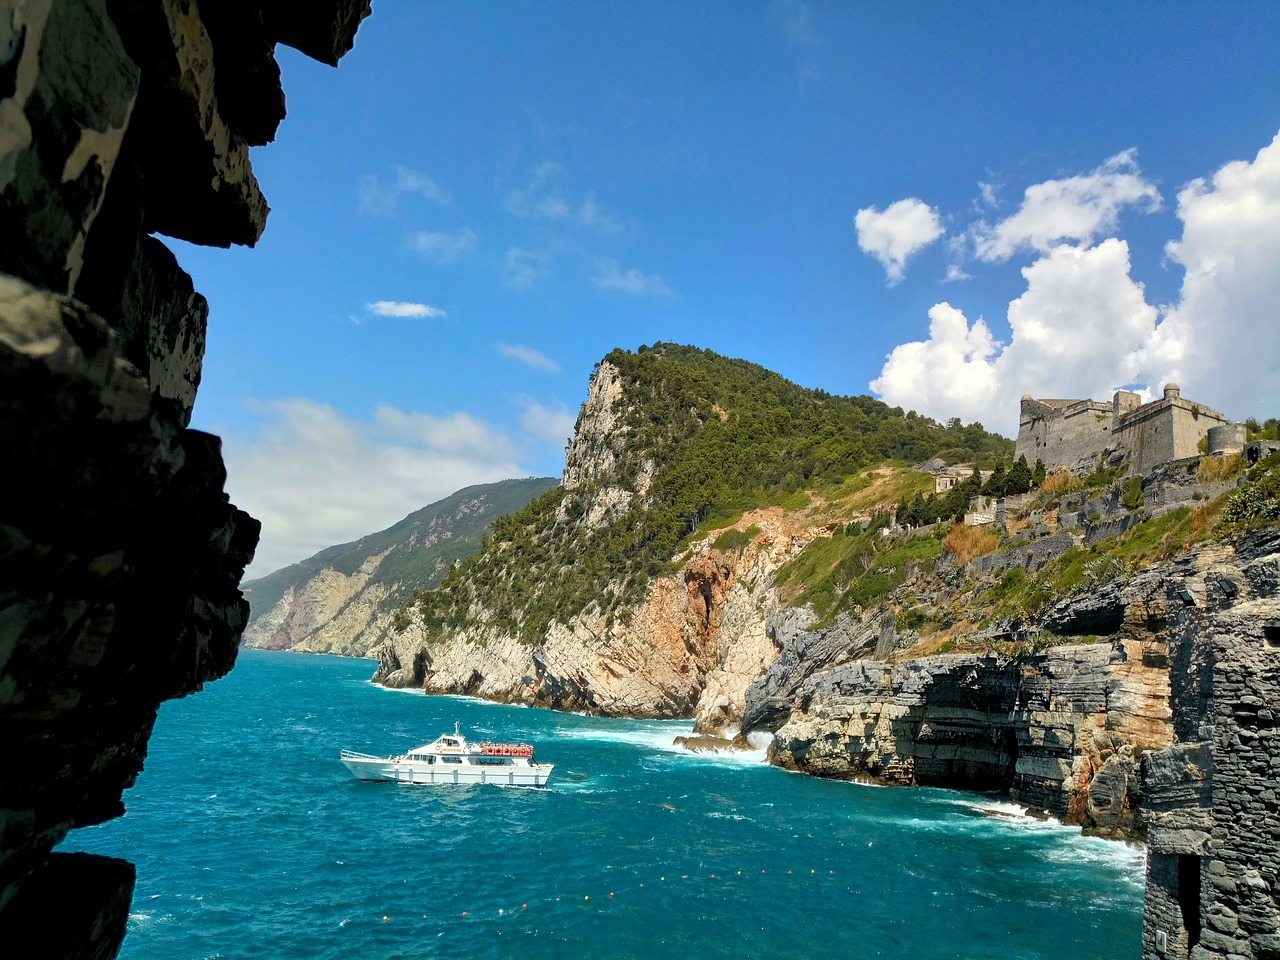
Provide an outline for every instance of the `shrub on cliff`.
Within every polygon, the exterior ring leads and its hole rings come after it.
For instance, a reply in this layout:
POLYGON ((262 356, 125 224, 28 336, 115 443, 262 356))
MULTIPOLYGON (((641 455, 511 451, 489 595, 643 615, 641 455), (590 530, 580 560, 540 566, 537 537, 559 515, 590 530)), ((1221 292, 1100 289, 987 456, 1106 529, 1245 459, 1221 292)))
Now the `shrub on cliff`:
POLYGON ((1237 533, 1280 520, 1280 463, 1256 469, 1247 484, 1229 495, 1222 513, 1222 520, 1228 527, 1228 532, 1237 533))

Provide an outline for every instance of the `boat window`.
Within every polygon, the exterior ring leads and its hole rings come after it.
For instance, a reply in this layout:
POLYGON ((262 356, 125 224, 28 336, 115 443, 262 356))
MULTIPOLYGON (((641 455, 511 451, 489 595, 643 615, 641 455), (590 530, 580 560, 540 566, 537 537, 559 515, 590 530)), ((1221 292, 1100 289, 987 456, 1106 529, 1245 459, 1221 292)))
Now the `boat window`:
POLYGON ((450 763, 459 764, 462 762, 460 757, 448 756, 442 758, 445 763, 450 763))

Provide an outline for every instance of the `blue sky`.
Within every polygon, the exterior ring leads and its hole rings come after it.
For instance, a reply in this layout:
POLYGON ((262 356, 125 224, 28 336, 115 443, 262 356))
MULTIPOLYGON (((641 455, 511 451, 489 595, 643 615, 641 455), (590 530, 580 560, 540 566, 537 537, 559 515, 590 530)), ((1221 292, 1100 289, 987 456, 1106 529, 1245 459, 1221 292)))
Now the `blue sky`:
POLYGON ((1115 387, 1181 381, 1184 395, 1238 418, 1280 414, 1276 310, 1280 253, 1280 4, 1007 4, 420 2, 380 0, 337 71, 279 48, 289 111, 275 143, 253 151, 255 170, 273 211, 257 249, 213 250, 172 244, 211 306, 209 341, 194 425, 224 436, 231 498, 266 523, 252 577, 382 527, 468 483, 561 472, 565 442, 595 363, 610 350, 663 340, 694 344, 761 363, 800 383, 1014 432, 1019 395, 1106 397, 1115 387))

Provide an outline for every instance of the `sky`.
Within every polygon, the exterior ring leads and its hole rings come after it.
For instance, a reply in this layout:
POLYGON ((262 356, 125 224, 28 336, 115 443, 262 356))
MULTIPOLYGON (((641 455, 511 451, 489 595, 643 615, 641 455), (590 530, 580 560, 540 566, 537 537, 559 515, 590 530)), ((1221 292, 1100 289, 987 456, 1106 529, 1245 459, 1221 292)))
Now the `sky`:
POLYGON ((252 150, 254 169, 273 212, 255 249, 171 245, 210 303, 208 345, 193 426, 223 436, 230 498, 265 523, 250 579, 381 528, 466 485, 517 476, 556 476, 594 366, 610 351, 663 341, 692 344, 762 364, 801 384, 1016 434, 1020 396, 1105 399, 1122 386, 1155 395, 1173 379, 1187 398, 1239 419, 1280 415, 1280 3, 1084 3, 631 2, 378 0, 337 71, 278 47, 289 111, 274 143, 252 150))

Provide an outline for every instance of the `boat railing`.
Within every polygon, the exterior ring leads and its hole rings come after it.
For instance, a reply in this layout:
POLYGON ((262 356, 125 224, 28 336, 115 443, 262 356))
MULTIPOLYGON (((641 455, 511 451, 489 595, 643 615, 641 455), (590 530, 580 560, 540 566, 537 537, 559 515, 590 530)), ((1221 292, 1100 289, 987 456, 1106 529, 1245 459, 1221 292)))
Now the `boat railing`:
POLYGON ((340 754, 340 759, 361 760, 386 760, 386 757, 371 755, 351 750, 343 749, 340 754))

